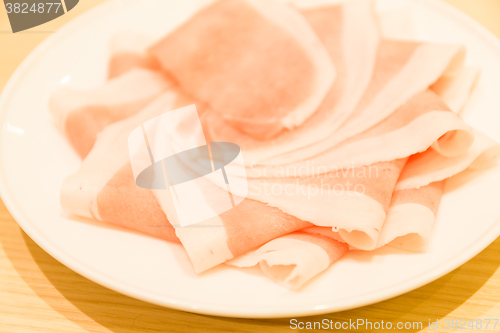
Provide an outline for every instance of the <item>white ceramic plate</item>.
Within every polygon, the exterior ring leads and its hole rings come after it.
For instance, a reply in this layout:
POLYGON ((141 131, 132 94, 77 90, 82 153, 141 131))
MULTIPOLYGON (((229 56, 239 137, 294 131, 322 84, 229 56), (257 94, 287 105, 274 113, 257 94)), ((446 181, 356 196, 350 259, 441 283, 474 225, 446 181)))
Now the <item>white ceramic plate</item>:
MULTIPOLYGON (((221 266, 198 276, 194 273, 186 255, 180 246, 96 222, 68 219, 61 211, 59 204, 59 188, 64 178, 78 169, 80 161, 60 134, 51 124, 47 104, 49 93, 63 83, 78 87, 92 86, 104 81, 107 61, 107 40, 113 32, 125 28, 146 32, 158 37, 187 17, 195 9, 195 1, 142 0, 118 9, 117 2, 106 3, 82 15, 48 38, 23 62, 6 87, 0 101, 1 142, 0 173, 0 187, 3 200, 14 217, 29 236, 46 251, 62 263, 82 275, 108 288, 142 300, 170 307, 198 313, 239 317, 279 317, 318 314, 354 308, 387 299, 422 286, 444 275, 470 259, 491 243, 500 233, 500 166, 479 174, 466 173, 449 182, 439 212, 431 246, 425 254, 410 254, 387 248, 368 253, 351 253, 315 279, 299 292, 290 291, 272 282, 255 269, 238 269, 221 266)), ((380 5, 384 7, 407 5, 414 12, 419 38, 450 43, 465 43, 469 51, 468 62, 482 68, 483 76, 465 112, 465 118, 469 123, 500 141, 500 100, 497 95, 500 84, 500 42, 481 26, 451 7, 434 0, 381 0, 380 5)))

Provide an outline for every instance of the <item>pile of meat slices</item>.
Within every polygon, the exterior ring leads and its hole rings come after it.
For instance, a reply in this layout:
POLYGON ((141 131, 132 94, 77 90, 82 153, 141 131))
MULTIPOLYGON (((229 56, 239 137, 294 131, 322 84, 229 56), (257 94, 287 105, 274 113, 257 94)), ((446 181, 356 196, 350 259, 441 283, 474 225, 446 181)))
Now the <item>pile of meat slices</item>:
POLYGON ((388 244, 415 251, 425 251, 436 216, 446 179, 468 168, 486 168, 496 163, 500 153, 498 144, 464 122, 458 114, 467 100, 478 74, 476 69, 464 66, 465 50, 462 46, 411 41, 411 29, 401 26, 401 15, 377 14, 371 0, 356 0, 313 8, 298 8, 277 0, 217 0, 207 4, 176 29, 157 41, 132 33, 119 34, 112 39, 108 81, 102 86, 86 91, 62 88, 51 96, 50 107, 56 123, 83 160, 80 169, 63 182, 61 192, 61 205, 65 212, 115 224, 183 245, 197 273, 223 263, 241 267, 259 265, 265 274, 286 288, 297 289, 351 250, 372 250, 388 244), (248 197, 234 208, 205 222, 213 228, 173 227, 163 207, 167 204, 158 191, 138 187, 133 176, 126 140, 131 131, 153 117, 192 104, 196 105, 208 141, 223 141, 237 143, 242 148, 249 187, 248 197))

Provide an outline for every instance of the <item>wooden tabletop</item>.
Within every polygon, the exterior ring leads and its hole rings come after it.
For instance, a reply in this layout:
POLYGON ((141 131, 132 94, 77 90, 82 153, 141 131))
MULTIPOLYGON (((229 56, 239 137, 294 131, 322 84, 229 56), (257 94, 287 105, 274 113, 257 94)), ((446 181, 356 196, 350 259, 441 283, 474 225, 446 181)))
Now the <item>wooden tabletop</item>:
MULTIPOLYGON (((254 320, 223 318, 192 314, 156 306, 124 296, 101 286, 75 273, 55 260, 30 239, 20 228, 0 201, 0 332, 183 332, 290 332, 290 319, 254 320)), ((465 328, 459 332, 482 332, 488 319, 500 319, 500 237, 480 254, 456 270, 432 283, 414 291, 387 301, 349 311, 299 319, 303 322, 327 319, 333 323, 361 319, 372 322, 392 322, 394 326, 399 322, 423 322, 424 331, 435 332, 457 331, 443 328, 447 320, 466 319, 469 326, 471 319, 483 319, 483 329, 478 329, 478 322, 473 322, 477 329, 465 328), (428 322, 439 320, 439 330, 427 329, 428 322)), ((15 69, 34 47, 63 24, 97 4, 103 0, 82 0, 71 12, 53 21, 25 32, 12 35, 4 8, 0 5, 0 88, 1 90, 15 69)), ((476 19, 500 37, 500 0, 445 0, 476 19)), ((420 330, 415 328, 404 331, 415 332, 420 330)), ((496 327, 496 331, 500 331, 500 322, 496 327)), ((494 326, 491 321, 489 331, 494 326)))

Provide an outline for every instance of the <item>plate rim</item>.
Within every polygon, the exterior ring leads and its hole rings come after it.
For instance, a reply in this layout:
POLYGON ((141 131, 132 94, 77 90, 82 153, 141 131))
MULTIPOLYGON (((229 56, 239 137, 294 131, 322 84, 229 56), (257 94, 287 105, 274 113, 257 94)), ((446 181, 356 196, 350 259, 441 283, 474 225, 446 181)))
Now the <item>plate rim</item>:
MULTIPOLYGON (((70 269, 82 276, 98 284, 121 294, 143 301, 161 306, 198 314, 239 318, 293 318, 337 312, 365 306, 390 299, 421 287, 436 280, 459 267, 474 257, 491 244, 500 234, 500 220, 490 227, 480 238, 483 242, 478 242, 464 249, 458 256, 437 268, 433 268, 390 287, 373 292, 367 295, 358 296, 344 302, 339 306, 333 304, 316 306, 298 310, 281 309, 265 310, 216 305, 196 304, 191 301, 180 300, 174 297, 159 296, 154 293, 111 278, 79 261, 54 244, 42 234, 25 214, 17 203, 7 184, 6 175, 2 167, 0 173, 0 195, 7 209, 14 219, 26 234, 38 245, 51 256, 70 269)), ((5 119, 9 110, 8 106, 18 82, 42 54, 56 41, 100 14, 105 12, 113 5, 112 1, 107 1, 90 9, 58 28, 56 33, 48 37, 35 47, 16 69, 7 82, 0 96, 0 122, 2 126, 2 132, 0 136, 0 153, 3 146, 4 132, 7 128, 5 119)), ((469 16, 451 5, 439 0, 417 0, 420 2, 458 21, 482 37, 489 45, 494 47, 500 56, 500 40, 489 30, 469 16)), ((0 157, 0 163, 3 163, 3 152, 0 157)))

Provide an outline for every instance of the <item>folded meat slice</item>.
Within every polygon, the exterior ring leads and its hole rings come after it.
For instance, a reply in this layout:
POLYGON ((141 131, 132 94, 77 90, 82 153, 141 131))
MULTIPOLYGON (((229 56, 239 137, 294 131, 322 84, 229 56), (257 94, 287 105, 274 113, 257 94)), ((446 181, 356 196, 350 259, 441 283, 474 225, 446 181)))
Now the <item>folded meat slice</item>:
POLYGON ((67 213, 100 220, 149 234, 166 240, 175 241, 177 237, 151 191, 136 186, 130 163, 127 142, 130 132, 139 124, 167 111, 187 104, 187 98, 180 93, 172 90, 163 94, 134 116, 115 123, 107 127, 102 131, 89 155, 84 159, 80 168, 76 173, 66 178, 62 184, 60 198, 62 209, 67 213))
POLYGON ((318 170, 328 171, 332 169, 339 169, 373 164, 382 161, 389 161, 407 157, 416 153, 426 151, 431 145, 444 156, 457 156, 467 151, 474 141, 474 132, 456 113, 452 112, 439 96, 430 90, 427 90, 414 96, 401 107, 375 126, 342 142, 334 147, 310 159, 297 163, 275 166, 252 165, 246 169, 248 177, 286 177, 282 170, 302 170, 302 175, 309 175, 318 170))
POLYGON ((445 181, 438 181, 417 189, 398 190, 394 192, 389 211, 378 240, 378 247, 388 244, 408 250, 419 251, 425 250, 435 221, 436 216, 443 193, 444 185, 445 181))
MULTIPOLYGON (((412 189, 395 191, 392 196, 386 218, 376 241, 376 248, 388 245, 410 251, 421 251, 425 250, 428 244, 429 240, 443 193, 445 181, 438 181, 417 189, 412 189)), ((363 250, 347 243, 339 232, 327 227, 314 226, 300 230, 300 232, 326 237, 348 245, 350 250, 363 250)))
POLYGON ((284 236, 274 239, 257 249, 235 258, 227 262, 228 265, 239 267, 250 267, 259 264, 264 274, 279 284, 290 289, 298 289, 311 279, 328 268, 331 264, 339 259, 348 252, 348 246, 330 238, 315 234, 308 233, 300 231, 288 234, 284 236))
POLYGON ((249 180, 249 187, 248 198, 266 203, 302 220, 306 220, 317 226, 328 227, 337 232, 342 239, 350 245, 359 249, 370 250, 376 248, 378 236, 384 222, 394 188, 407 159, 401 159, 362 167, 343 169, 332 172, 305 177, 263 178, 249 180))
POLYGON ((111 56, 108 65, 108 78, 111 79, 121 75, 127 72, 133 68, 142 68, 156 71, 160 70, 160 65, 158 61, 147 52, 148 47, 153 44, 154 39, 147 35, 132 31, 124 31, 112 36, 109 43, 111 56))
MULTIPOLYGON (((450 71, 444 74, 429 88, 439 95, 448 106, 454 111, 458 113, 463 108, 471 93, 479 76, 480 72, 479 68, 464 65, 453 71, 450 71)), ((417 40, 417 35, 412 11, 407 7, 401 7, 383 11, 378 13, 381 32, 383 38, 388 39, 417 40)))
POLYGON ((377 125, 392 114, 402 106, 417 95, 427 90, 430 85, 438 80, 444 73, 451 72, 462 66, 465 55, 465 48, 462 46, 402 41, 386 41, 382 42, 379 48, 379 58, 371 82, 357 106, 346 121, 331 135, 323 140, 283 155, 262 161, 261 164, 270 165, 281 165, 310 158, 324 153, 333 147, 377 125))
MULTIPOLYGON (((376 245, 373 249, 388 245, 410 251, 424 251, 427 247, 441 199, 442 198, 445 181, 438 181, 417 189, 400 190, 393 193, 387 215, 380 232, 376 240, 376 245)), ((324 236, 342 243, 349 245, 349 250, 364 250, 347 243, 339 232, 327 227, 315 226, 301 230, 301 232, 324 236)))
POLYGON ((94 145, 97 135, 106 126, 122 119, 128 118, 139 111, 155 98, 172 86, 173 84, 162 75, 156 72, 142 69, 134 69, 121 76, 111 80, 99 87, 88 90, 80 90, 67 87, 63 87, 52 94, 49 103, 49 108, 57 126, 65 135, 73 147, 82 158, 86 156, 94 145))
POLYGON ((443 192, 444 184, 447 179, 466 169, 480 169, 495 165, 500 157, 500 145, 480 132, 475 130, 475 141, 471 148, 464 154, 451 158, 441 155, 432 148, 423 153, 411 156, 405 166, 396 186, 388 213, 380 234, 377 247, 387 244, 409 250, 420 251, 424 250, 427 246, 438 208, 443 192))
POLYGON ((357 0, 345 2, 341 5, 304 9, 301 12, 325 47, 337 70, 337 79, 316 112, 299 127, 290 131, 284 131, 272 139, 265 141, 259 140, 243 133, 226 122, 222 116, 215 112, 204 114, 205 133, 215 141, 228 141, 238 143, 245 153, 245 160, 247 164, 253 164, 261 160, 306 146, 327 137, 338 128, 354 109, 370 82, 376 61, 379 38, 377 23, 372 1, 357 0))
POLYGON ((474 130, 475 138, 473 145, 464 153, 456 156, 450 157, 444 156, 434 149, 430 148, 424 152, 411 156, 401 175, 397 185, 396 190, 400 190, 418 188, 450 177, 468 168, 473 169, 482 169, 492 166, 497 163, 500 158, 500 144, 479 131, 474 130))
POLYGON ((314 113, 335 80, 335 69, 324 47, 304 18, 293 8, 280 1, 272 0, 217 0, 202 9, 176 30, 165 37, 149 50, 159 60, 163 68, 177 79, 185 91, 208 104, 224 119, 239 129, 256 138, 270 138, 282 130, 293 128, 301 124, 314 113))
MULTIPOLYGON (((272 207, 260 202, 248 199, 240 200, 239 204, 231 209, 216 216, 195 224, 181 227, 173 207, 172 199, 167 191, 153 190, 154 194, 163 210, 167 215, 187 253, 197 274, 242 254, 275 238, 291 232, 312 226, 312 224, 285 213, 279 209, 272 207)), ((227 196, 227 192, 209 181, 199 178, 197 183, 201 187, 206 186, 210 188, 212 197, 227 196)))

